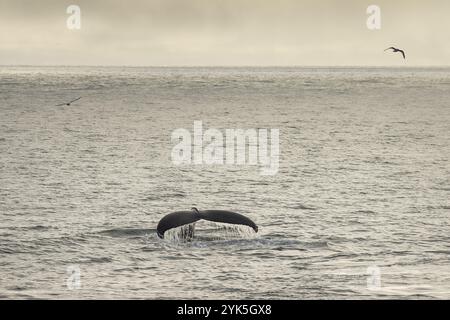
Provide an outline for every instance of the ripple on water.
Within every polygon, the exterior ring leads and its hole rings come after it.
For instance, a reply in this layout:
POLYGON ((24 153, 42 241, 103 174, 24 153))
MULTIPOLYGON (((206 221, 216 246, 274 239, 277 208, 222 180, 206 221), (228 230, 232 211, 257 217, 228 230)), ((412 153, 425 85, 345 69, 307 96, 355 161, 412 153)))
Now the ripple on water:
POLYGON ((111 229, 99 231, 98 230, 97 234, 120 238, 124 237, 133 238, 146 236, 150 234, 156 233, 156 229, 152 229, 122 228, 113 228, 115 229, 111 229))

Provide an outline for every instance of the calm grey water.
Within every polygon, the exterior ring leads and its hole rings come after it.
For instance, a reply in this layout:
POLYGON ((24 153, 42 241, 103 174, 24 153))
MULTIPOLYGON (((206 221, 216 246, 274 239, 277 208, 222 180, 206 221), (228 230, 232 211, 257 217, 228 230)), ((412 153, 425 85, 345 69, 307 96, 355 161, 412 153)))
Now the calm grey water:
POLYGON ((316 68, 174 68, 0 67, 0 298, 251 298, 324 298, 450 298, 450 69, 316 68), (174 166, 170 160, 172 130, 180 128, 192 129, 195 120, 202 120, 205 128, 280 128, 280 170, 275 176, 261 176, 255 166, 174 166), (198 238, 191 242, 158 239, 155 230, 158 220, 171 211, 188 209, 194 205, 201 209, 227 209, 245 214, 258 224, 260 232, 254 236, 243 231, 223 236, 206 223, 197 225, 198 238), (72 106, 54 107, 79 96, 83 98, 72 106), (78 268, 80 282, 73 282, 72 268, 78 268))

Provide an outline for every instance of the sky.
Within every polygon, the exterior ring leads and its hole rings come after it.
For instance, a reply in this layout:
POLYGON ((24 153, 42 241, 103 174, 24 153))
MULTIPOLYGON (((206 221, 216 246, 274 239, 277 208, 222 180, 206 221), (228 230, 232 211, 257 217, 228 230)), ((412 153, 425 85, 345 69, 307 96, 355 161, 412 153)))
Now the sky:
POLYGON ((82 0, 0 0, 0 65, 119 65, 142 66, 383 66, 450 66, 450 0, 319 0, 82 0), (81 30, 68 30, 66 22, 70 15, 65 11, 69 5, 78 5, 81 10, 81 30), (366 24, 369 15, 366 11, 369 5, 378 5, 381 10, 381 30, 369 30, 366 24), (403 60, 399 54, 387 53, 382 51, 392 45, 406 50, 407 59, 403 60))

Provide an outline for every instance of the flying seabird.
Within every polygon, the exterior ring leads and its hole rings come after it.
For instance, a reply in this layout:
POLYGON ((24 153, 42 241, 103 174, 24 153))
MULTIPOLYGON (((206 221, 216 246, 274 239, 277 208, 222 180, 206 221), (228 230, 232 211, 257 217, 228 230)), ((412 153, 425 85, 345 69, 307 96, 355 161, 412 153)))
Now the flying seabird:
POLYGON ((57 106, 69 106, 74 102, 82 98, 80 97, 78 98, 73 100, 69 102, 56 105, 57 106))
POLYGON ((404 59, 406 59, 405 52, 402 50, 394 47, 390 47, 386 49, 383 51, 392 50, 393 50, 394 53, 399 52, 402 54, 404 59))

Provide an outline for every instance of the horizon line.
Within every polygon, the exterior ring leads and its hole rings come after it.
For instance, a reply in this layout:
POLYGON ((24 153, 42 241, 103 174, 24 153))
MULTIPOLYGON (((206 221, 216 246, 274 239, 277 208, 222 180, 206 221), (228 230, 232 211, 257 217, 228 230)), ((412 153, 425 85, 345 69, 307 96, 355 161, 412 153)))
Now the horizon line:
POLYGON ((92 64, 0 64, 0 67, 115 67, 138 68, 449 68, 450 65, 124 65, 116 64, 118 65, 110 64, 112 65, 100 64, 96 65, 92 64))

